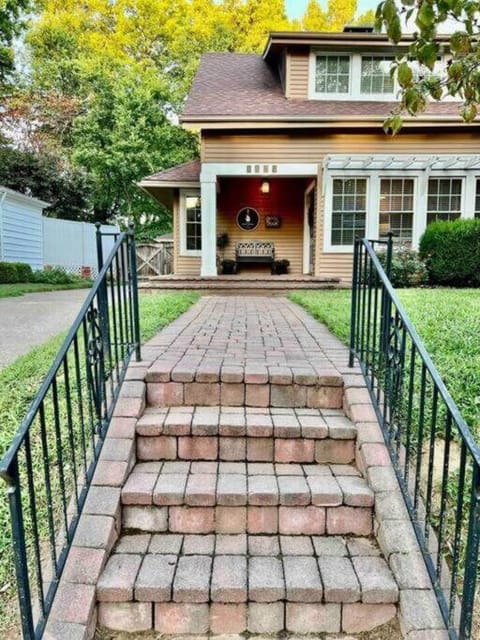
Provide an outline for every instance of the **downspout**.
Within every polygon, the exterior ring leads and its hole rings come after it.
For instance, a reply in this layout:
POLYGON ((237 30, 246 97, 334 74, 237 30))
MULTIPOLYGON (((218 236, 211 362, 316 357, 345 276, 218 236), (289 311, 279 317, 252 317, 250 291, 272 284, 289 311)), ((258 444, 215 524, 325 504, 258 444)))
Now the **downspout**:
POLYGON ((4 261, 4 247, 3 224, 3 203, 7 195, 7 191, 0 191, 0 261, 4 261))

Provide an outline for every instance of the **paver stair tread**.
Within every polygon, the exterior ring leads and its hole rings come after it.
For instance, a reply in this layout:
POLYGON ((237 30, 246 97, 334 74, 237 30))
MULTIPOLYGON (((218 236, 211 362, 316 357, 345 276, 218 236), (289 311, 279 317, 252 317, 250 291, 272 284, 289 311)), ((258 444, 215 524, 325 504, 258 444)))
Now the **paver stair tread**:
POLYGON ((178 407, 148 407, 137 423, 136 431, 139 436, 157 436, 161 435, 180 436, 221 436, 232 437, 236 436, 315 439, 355 439, 356 430, 354 425, 341 410, 329 409, 288 408, 228 407, 176 406, 178 407))
POLYGON ((333 506, 372 507, 374 499, 371 489, 355 468, 349 465, 296 464, 227 462, 210 462, 167 461, 159 462, 137 463, 122 490, 122 504, 127 505, 156 505, 161 506, 174 505, 203 506, 275 506, 279 505, 290 506, 333 506))
MULTIPOLYGON (((297 384, 309 386, 343 386, 343 377, 331 364, 323 354, 311 354, 309 358, 305 358, 305 352, 298 349, 283 350, 275 356, 266 356, 262 361, 260 353, 265 352, 265 345, 262 339, 257 354, 258 361, 243 365, 238 357, 229 357, 226 353, 222 356, 217 355, 210 357, 206 355, 199 360, 198 351, 192 350, 185 353, 179 353, 172 350, 154 362, 147 371, 145 379, 147 383, 158 382, 192 382, 213 383, 217 382, 255 384, 277 384, 282 385, 297 384)), ((275 341, 276 336, 272 336, 270 340, 275 341)), ((277 345, 272 341, 272 347, 277 345)))
POLYGON ((311 603, 350 603, 359 602, 373 604, 398 602, 398 588, 386 562, 381 556, 375 542, 368 538, 355 538, 312 536, 217 535, 142 534, 122 536, 97 583, 97 597, 100 602, 128 602, 229 603, 285 601, 311 603))

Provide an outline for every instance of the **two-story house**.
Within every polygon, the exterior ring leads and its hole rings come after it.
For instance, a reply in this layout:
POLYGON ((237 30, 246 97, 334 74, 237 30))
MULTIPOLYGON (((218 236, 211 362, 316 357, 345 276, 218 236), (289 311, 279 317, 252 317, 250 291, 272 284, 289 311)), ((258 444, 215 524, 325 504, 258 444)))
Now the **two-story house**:
MULTIPOLYGON (((390 74, 391 61, 410 44, 407 38, 394 48, 385 36, 356 28, 342 33, 271 33, 263 55, 220 53, 204 55, 183 112, 182 125, 201 132, 201 159, 148 177, 139 184, 154 197, 172 208, 174 220, 174 273, 178 275, 217 276, 217 235, 227 233, 229 240, 222 257, 234 259, 239 246, 259 242, 274 248, 275 259, 289 259, 291 275, 309 275, 350 279, 354 236, 362 235, 374 238, 391 229, 400 240, 416 246, 427 224, 434 220, 480 216, 480 151, 479 122, 465 124, 459 116, 459 103, 449 98, 433 103, 418 117, 405 117, 403 130, 395 137, 385 135, 381 124, 396 105, 398 90, 390 74)), ((445 61, 438 60, 438 74, 445 61)))

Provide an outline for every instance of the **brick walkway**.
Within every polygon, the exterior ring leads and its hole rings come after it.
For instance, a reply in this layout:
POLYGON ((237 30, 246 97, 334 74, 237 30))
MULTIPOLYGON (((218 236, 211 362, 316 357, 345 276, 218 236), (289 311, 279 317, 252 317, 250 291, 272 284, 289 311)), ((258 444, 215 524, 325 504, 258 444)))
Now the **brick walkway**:
POLYGON ((399 601, 403 624, 412 634, 425 628, 402 602, 419 602, 432 630, 442 627, 410 522, 405 514, 389 457, 359 369, 347 367, 348 350, 330 332, 293 303, 279 297, 205 297, 143 347, 143 363, 131 363, 74 542, 74 549, 51 616, 52 638, 63 637, 72 624, 90 639, 95 604, 99 625, 112 631, 131 632, 135 637, 152 630, 168 635, 209 634, 296 634, 353 633, 370 631, 394 619, 399 601), (94 558, 87 573, 75 561, 76 557, 94 558))
POLYGON ((149 343, 148 356, 156 359, 148 371, 146 379, 149 384, 148 393, 152 403, 167 406, 183 404, 193 404, 276 407, 289 406, 300 407, 341 406, 343 378, 333 360, 341 353, 344 361, 344 347, 329 331, 295 305, 282 298, 244 297, 214 297, 203 299, 191 312, 175 322, 149 343), (322 398, 326 392, 329 398, 322 398))

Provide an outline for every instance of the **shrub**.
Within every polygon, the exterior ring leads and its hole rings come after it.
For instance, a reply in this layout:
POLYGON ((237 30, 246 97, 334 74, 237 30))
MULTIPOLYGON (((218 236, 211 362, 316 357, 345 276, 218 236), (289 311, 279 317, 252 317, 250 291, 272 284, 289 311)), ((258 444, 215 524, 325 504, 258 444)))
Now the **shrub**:
MULTIPOLYGON (((399 288, 404 288, 424 284, 427 282, 428 276, 426 268, 418 253, 401 245, 393 249, 390 279, 393 286, 399 288)), ((379 259, 383 267, 386 268, 386 252, 384 251, 378 254, 379 259)))
POLYGON ((29 264, 21 262, 0 262, 0 284, 23 283, 30 282, 32 281, 33 273, 29 264))
POLYGON ((480 286, 480 219, 459 219, 452 221, 437 221, 428 226, 420 241, 420 256, 424 259, 431 283, 449 286, 472 286, 476 287, 480 286))
POLYGON ((77 282, 82 279, 77 276, 70 274, 60 267, 54 267, 49 269, 41 271, 36 271, 33 275, 33 281, 38 283, 55 284, 71 284, 77 282))
POLYGON ((19 279, 18 282, 24 283, 32 281, 33 273, 31 266, 29 264, 21 262, 13 263, 16 266, 19 279))

